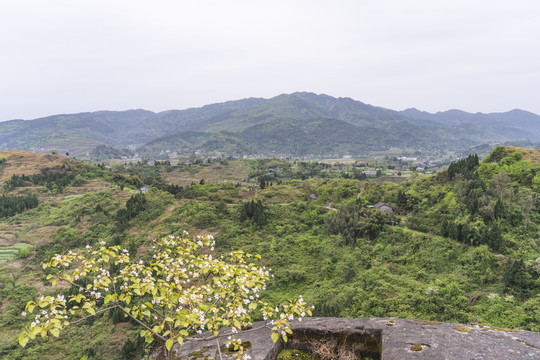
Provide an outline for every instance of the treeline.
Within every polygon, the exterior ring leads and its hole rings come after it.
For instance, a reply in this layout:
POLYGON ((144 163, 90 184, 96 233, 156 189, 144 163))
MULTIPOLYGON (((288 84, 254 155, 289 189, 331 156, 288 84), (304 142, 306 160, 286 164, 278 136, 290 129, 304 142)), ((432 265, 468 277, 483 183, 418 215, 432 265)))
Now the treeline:
POLYGON ((484 227, 480 230, 473 224, 467 222, 463 223, 454 220, 444 219, 441 224, 441 235, 458 241, 467 243, 471 245, 480 245, 484 244, 489 246, 489 248, 496 252, 500 252, 503 249, 504 241, 502 234, 497 224, 495 222, 493 225, 484 227))
POLYGON ((3 195, 0 198, 0 218, 9 217, 19 213, 21 213, 29 209, 34 208, 38 206, 38 200, 35 195, 17 196, 7 196, 3 195))
POLYGON ((455 179, 456 175, 461 174, 464 179, 473 179, 475 176, 475 172, 479 165, 479 159, 477 154, 472 154, 474 155, 469 155, 466 159, 462 159, 456 162, 451 163, 446 173, 449 180, 455 179))
POLYGON ((142 192, 131 197, 126 203, 126 207, 117 211, 116 218, 116 226, 119 232, 123 232, 123 231, 128 229, 129 225, 129 221, 142 212, 146 209, 147 205, 147 201, 145 196, 142 192))
POLYGON ((25 175, 18 175, 14 174, 11 178, 5 181, 4 186, 6 190, 10 191, 18 187, 23 187, 29 184, 44 186, 49 190, 57 189, 60 192, 72 183, 75 178, 75 174, 73 172, 69 172, 63 169, 57 169, 43 168, 39 174, 25 175))

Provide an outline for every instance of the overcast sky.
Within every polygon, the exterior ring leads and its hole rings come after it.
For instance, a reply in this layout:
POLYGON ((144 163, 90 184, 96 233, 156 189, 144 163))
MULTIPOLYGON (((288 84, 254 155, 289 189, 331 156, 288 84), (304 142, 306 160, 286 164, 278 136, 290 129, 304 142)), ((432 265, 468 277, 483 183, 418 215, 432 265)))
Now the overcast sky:
POLYGON ((154 111, 185 108, 249 97, 269 97, 296 91, 309 91, 339 97, 349 97, 366 103, 398 110, 413 107, 432 112, 456 108, 472 112, 498 112, 519 108, 540 114, 540 0, 450 0, 391 0, 273 1, 91 0, 0 0, 0 121, 18 118, 29 119, 61 113, 142 108, 154 111))

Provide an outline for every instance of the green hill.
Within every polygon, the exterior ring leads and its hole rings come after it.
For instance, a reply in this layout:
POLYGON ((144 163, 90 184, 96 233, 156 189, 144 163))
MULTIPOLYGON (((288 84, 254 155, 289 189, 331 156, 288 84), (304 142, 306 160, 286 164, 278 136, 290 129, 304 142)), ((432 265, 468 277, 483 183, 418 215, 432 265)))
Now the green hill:
POLYGON ((302 92, 283 94, 270 99, 250 98, 183 110, 172 110, 156 113, 144 110, 112 111, 59 115, 27 121, 19 120, 0 122, 0 150, 13 148, 43 152, 53 151, 91 158, 90 152, 96 147, 104 145, 133 150, 155 156, 165 150, 187 153, 212 151, 232 155, 259 153, 271 154, 276 144, 281 146, 280 152, 288 155, 309 154, 360 153, 373 146, 380 148, 396 147, 401 149, 424 148, 434 151, 445 150, 464 150, 483 143, 530 139, 534 141, 540 140, 540 116, 520 110, 497 114, 471 114, 455 110, 442 113, 432 114, 411 109, 400 112, 373 106, 348 98, 339 98, 302 92), (221 135, 207 143, 208 139, 184 139, 186 133, 192 131, 221 135), (305 135, 292 129, 299 126, 311 127, 318 126, 321 130, 305 135), (347 123, 351 132, 365 135, 352 141, 340 131, 346 128, 343 123, 347 123), (283 137, 276 141, 274 130, 267 137, 265 131, 270 129, 282 129, 283 137), (333 137, 327 146, 324 137, 333 137), (251 137, 256 131, 260 131, 255 140, 251 137), (265 147, 265 143, 271 144, 271 151, 265 147), (292 134, 303 136, 297 140, 292 134), (320 123, 322 118, 328 121, 324 124, 320 123))

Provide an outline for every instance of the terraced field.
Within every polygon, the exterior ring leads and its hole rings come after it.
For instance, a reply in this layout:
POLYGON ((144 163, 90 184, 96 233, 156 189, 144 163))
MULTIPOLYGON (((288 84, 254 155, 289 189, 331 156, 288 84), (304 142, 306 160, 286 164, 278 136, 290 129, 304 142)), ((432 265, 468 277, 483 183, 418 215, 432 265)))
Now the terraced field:
POLYGON ((10 262, 17 258, 20 254, 26 251, 22 249, 28 249, 26 253, 28 257, 28 255, 31 249, 32 249, 32 245, 24 243, 18 243, 8 246, 4 246, 0 247, 0 265, 10 262))

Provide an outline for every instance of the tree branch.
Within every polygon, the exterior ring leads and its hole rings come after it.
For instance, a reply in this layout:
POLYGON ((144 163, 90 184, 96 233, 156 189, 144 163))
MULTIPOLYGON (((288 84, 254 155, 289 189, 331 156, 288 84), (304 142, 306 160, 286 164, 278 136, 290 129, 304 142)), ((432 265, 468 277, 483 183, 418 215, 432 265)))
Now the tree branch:
POLYGON ((117 304, 116 306, 136 322, 140 325, 144 327, 145 329, 149 331, 161 340, 164 341, 168 340, 167 339, 157 333, 145 324, 131 314, 127 311, 121 306, 117 304))
MULTIPOLYGON (((209 340, 213 338, 218 338, 223 337, 229 335, 228 333, 226 334, 218 334, 218 336, 216 336, 212 334, 208 336, 203 337, 191 338, 187 338, 184 342, 184 343, 194 341, 205 341, 209 340)), ((265 322, 265 324, 259 327, 250 329, 248 330, 243 330, 242 333, 247 333, 257 331, 268 326, 269 322, 265 322)))
POLYGON ((115 308, 119 306, 115 306, 117 305, 102 309, 96 312, 94 315, 90 314, 78 320, 71 322, 67 325, 66 325, 60 330, 64 330, 66 327, 77 324, 89 318, 97 315, 107 311, 115 308))

